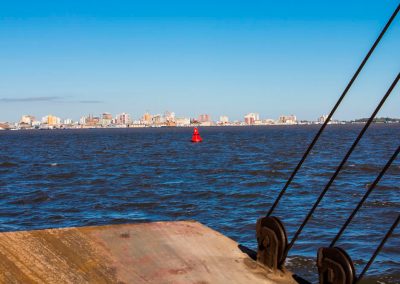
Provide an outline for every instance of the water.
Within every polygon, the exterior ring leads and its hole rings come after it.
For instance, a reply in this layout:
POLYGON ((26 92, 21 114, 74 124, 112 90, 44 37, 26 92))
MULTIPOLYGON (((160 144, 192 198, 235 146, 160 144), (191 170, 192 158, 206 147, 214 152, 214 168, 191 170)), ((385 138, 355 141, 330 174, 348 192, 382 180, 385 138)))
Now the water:
MULTIPOLYGON (((267 211, 317 130, 319 126, 273 126, 269 127, 224 127, 199 129, 204 141, 200 144, 189 143, 192 128, 122 129, 0 132, 0 230, 5 231, 165 220, 196 220, 231 237, 243 245, 255 249, 255 221, 267 211)), ((354 153, 289 254, 287 266, 292 270, 311 281, 316 281, 315 257, 319 247, 328 245, 351 210, 399 144, 400 140, 400 124, 373 125, 354 153)), ((331 125, 327 129, 275 212, 284 222, 290 238, 350 145, 363 126, 357 125, 331 125)), ((346 232, 338 244, 346 249, 355 262, 358 273, 400 211, 400 162, 396 161, 346 232)), ((397 229, 369 271, 368 279, 385 283, 400 283, 400 229, 397 229)))

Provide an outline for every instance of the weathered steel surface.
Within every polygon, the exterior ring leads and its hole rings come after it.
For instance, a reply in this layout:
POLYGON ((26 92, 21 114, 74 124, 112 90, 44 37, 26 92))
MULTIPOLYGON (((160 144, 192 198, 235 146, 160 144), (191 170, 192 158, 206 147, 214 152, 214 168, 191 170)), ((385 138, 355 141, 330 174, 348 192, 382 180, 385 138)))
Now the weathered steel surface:
POLYGON ((237 243, 230 239, 197 222, 182 221, 88 227, 0 233, 0 283, 169 283, 294 283, 289 273, 274 274, 255 262, 239 249, 237 243))

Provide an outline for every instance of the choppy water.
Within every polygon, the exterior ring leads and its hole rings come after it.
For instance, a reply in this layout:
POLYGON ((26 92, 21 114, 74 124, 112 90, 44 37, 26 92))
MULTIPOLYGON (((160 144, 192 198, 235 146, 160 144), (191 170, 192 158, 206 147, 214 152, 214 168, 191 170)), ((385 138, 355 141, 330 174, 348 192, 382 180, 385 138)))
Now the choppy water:
MULTIPOLYGON (((79 226, 163 220, 197 220, 255 250, 255 221, 267 211, 317 130, 319 126, 274 126, 270 127, 200 128, 204 141, 201 145, 189 143, 192 128, 38 131, 0 132, 0 230, 5 231, 72 226, 79 226)), ((355 204, 400 143, 400 125, 373 125, 355 152, 289 254, 288 267, 298 274, 312 281, 316 280, 315 258, 318 247, 327 246, 355 204)), ((340 125, 329 126, 274 214, 282 218, 288 230, 290 238, 359 131, 361 126, 340 125)), ((400 162, 396 161, 338 244, 346 249, 356 263, 356 268, 359 272, 400 211, 400 162)), ((388 283, 400 283, 400 227, 388 242, 368 273, 370 280, 388 283)))

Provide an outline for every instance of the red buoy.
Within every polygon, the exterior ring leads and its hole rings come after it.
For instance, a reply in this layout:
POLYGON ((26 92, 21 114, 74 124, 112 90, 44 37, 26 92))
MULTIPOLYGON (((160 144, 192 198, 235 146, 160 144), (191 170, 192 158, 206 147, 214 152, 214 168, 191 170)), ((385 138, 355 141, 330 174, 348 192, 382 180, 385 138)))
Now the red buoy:
POLYGON ((194 130, 191 141, 195 143, 202 142, 202 139, 197 128, 194 128, 194 130))

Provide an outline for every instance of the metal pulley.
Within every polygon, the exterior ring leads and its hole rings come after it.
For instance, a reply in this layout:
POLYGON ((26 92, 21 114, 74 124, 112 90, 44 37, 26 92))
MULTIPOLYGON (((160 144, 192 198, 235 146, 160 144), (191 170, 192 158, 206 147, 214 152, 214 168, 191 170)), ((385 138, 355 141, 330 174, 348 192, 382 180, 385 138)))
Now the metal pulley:
POLYGON ((264 217, 259 219, 258 220, 256 226, 256 234, 258 245, 257 256, 257 260, 261 263, 274 270, 282 268, 285 262, 286 257, 287 253, 287 247, 288 243, 287 236, 285 229, 281 221, 276 217, 264 217))
POLYGON ((338 247, 334 247, 330 248, 320 248, 318 251, 317 260, 317 264, 319 276, 319 284, 352 284, 356 282, 356 278, 355 269, 352 261, 349 255, 342 249, 338 247))

